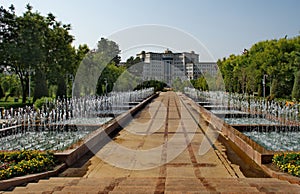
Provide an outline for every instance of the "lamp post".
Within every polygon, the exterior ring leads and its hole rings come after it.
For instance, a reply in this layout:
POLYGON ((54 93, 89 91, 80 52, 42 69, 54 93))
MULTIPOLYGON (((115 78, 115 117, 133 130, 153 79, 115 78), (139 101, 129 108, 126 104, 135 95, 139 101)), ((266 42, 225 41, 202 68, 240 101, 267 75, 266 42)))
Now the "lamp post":
POLYGON ((29 85, 28 98, 29 103, 30 103, 31 91, 31 86, 30 88, 31 83, 30 72, 29 74, 29 85))
POLYGON ((269 75, 265 74, 264 73, 262 82, 263 86, 263 96, 265 99, 266 87, 266 77, 269 77, 267 76, 269 75))
POLYGON ((32 71, 29 66, 28 77, 29 75, 28 86, 29 86, 28 89, 29 87, 28 92, 28 100, 30 104, 31 92, 31 75, 32 71))

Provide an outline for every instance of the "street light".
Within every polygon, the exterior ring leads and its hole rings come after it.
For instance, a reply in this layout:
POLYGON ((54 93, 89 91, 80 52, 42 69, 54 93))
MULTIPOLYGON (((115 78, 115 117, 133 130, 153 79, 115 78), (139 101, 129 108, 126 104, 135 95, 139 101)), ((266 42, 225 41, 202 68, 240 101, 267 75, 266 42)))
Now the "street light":
POLYGON ((31 92, 31 75, 33 71, 29 68, 31 67, 29 67, 28 76, 29 74, 28 86, 29 84, 28 96, 28 100, 30 104, 31 92))
POLYGON ((265 74, 264 73, 262 81, 263 87, 263 96, 265 99, 266 89, 266 77, 269 77, 267 76, 269 75, 265 74))

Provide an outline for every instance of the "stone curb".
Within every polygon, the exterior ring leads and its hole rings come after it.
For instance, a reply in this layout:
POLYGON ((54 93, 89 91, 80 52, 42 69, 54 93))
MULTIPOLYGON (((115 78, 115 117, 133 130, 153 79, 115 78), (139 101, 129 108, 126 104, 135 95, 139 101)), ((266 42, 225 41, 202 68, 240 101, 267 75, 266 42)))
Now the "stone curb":
POLYGON ((267 166, 269 165, 261 165, 261 167, 264 171, 266 173, 271 177, 273 178, 277 178, 278 179, 287 181, 291 183, 292 184, 299 184, 300 186, 300 178, 294 176, 284 172, 280 172, 273 170, 272 169, 267 166))
POLYGON ((31 174, 23 176, 11 178, 12 179, 2 180, 0 182, 0 190, 6 190, 12 187, 13 187, 27 183, 41 179, 49 177, 58 175, 59 173, 67 168, 67 166, 66 164, 62 164, 54 168, 54 170, 33 174, 31 174))

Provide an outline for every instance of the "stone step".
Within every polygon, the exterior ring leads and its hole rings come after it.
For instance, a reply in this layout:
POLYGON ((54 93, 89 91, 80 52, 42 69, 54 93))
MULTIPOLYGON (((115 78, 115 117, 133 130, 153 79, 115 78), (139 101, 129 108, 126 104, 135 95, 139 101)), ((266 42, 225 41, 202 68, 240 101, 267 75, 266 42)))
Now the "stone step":
POLYGON ((224 185, 230 185, 230 187, 251 187, 251 185, 247 183, 243 182, 239 182, 238 180, 233 180, 219 181, 215 180, 217 181, 204 181, 205 184, 208 185, 215 187, 224 187, 224 185))
POLYGON ((87 191, 94 193, 97 193, 103 191, 105 191, 105 187, 101 187, 100 185, 100 187, 90 186, 68 186, 66 187, 65 187, 60 191, 65 192, 74 192, 72 191, 80 192, 78 191, 82 192, 87 191))
POLYGON ((289 183, 286 181, 281 180, 274 178, 240 178, 239 181, 244 181, 249 183, 254 182, 261 182, 259 183, 272 182, 277 183, 281 182, 285 182, 289 183))
MULTIPOLYGON (((130 191, 123 191, 125 190, 121 191, 114 190, 107 193, 112 194, 128 194, 139 193, 148 194, 152 194, 156 192, 154 191, 143 190, 139 192, 137 190, 136 192, 130 191)), ((182 192, 180 193, 182 194, 182 192)))
POLYGON ((204 188, 206 187, 200 184, 201 185, 188 185, 190 184, 185 185, 179 184, 181 185, 166 185, 165 188, 167 190, 173 190, 171 191, 181 190, 181 191, 183 190, 187 190, 194 191, 206 189, 204 188))
POLYGON ((82 178, 82 180, 81 178, 77 184, 78 186, 82 185, 83 187, 84 185, 91 186, 107 186, 111 184, 111 183, 115 181, 115 179, 111 178, 100 178, 102 179, 96 178, 82 178))
POLYGON ((167 187, 166 186, 165 191, 169 192, 173 191, 174 192, 178 191, 187 192, 187 191, 192 192, 206 191, 207 189, 204 187, 167 187))
POLYGON ((202 190, 198 191, 165 191, 164 194, 183 194, 181 193, 190 194, 220 194, 220 192, 213 191, 209 191, 202 190))
POLYGON ((242 183, 222 183, 224 184, 220 183, 212 183, 208 184, 205 185, 209 185, 211 187, 215 188, 224 187, 224 185, 230 185, 231 188, 238 187, 254 187, 255 189, 255 186, 252 186, 248 184, 242 183))
POLYGON ((157 177, 156 179, 142 179, 144 178, 138 179, 132 179, 128 178, 130 179, 126 179, 120 182, 119 184, 122 185, 139 185, 143 186, 152 185, 156 185, 158 181, 157 177))
POLYGON ((96 193, 107 192, 115 194, 118 193, 180 193, 212 193, 216 192, 223 193, 236 193, 241 192, 254 193, 263 192, 267 193, 278 192, 284 193, 288 192, 293 193, 300 193, 300 186, 298 185, 272 178, 239 178, 206 178, 201 181, 199 179, 191 178, 170 178, 162 179, 150 177, 135 177, 113 178, 69 178, 56 177, 46 180, 41 180, 37 183, 30 183, 25 187, 17 187, 11 192, 4 192, 7 193, 41 193, 41 191, 47 193, 96 193), (160 181, 161 185, 157 186, 160 181))
POLYGON ((228 185, 227 187, 223 185, 223 187, 220 187, 216 188, 216 191, 219 192, 241 192, 245 191, 250 193, 255 192, 260 192, 257 188, 253 187, 242 187, 234 186, 236 187, 231 187, 231 185, 228 185))
POLYGON ((49 184, 51 185, 43 184, 34 183, 30 183, 25 187, 17 187, 12 191, 17 192, 21 191, 25 192, 30 191, 36 192, 34 191, 42 191, 49 192, 59 190, 60 190, 65 186, 54 184, 49 184))
POLYGON ((17 194, 40 194, 43 192, 39 191, 12 191, 10 192, 3 192, 3 194, 12 194, 10 193, 17 194))
MULTIPOLYGON (((47 180, 53 181, 65 181, 66 182, 74 180, 79 180, 84 178, 81 177, 52 177, 47 180)), ((48 179, 44 179, 46 180, 48 179)))
POLYGON ((146 193, 144 192, 151 193, 155 193, 156 189, 155 191, 155 188, 151 189, 141 188, 128 188, 118 187, 113 190, 108 193, 116 193, 120 192, 127 193, 146 193))
POLYGON ((292 193, 300 193, 300 186, 298 185, 293 185, 286 181, 282 181, 274 178, 250 178, 234 179, 228 178, 230 179, 205 179, 205 180, 209 185, 213 187, 218 191, 222 192, 226 191, 226 187, 223 186, 226 185, 230 185, 230 191, 238 190, 243 188, 244 186, 244 190, 248 191, 249 190, 245 188, 251 188, 251 191, 270 192, 280 192, 284 193, 288 191, 292 193))
POLYGON ((79 191, 56 191, 51 194, 98 194, 102 192, 95 191, 97 192, 92 192, 88 190, 85 191, 81 190, 79 191))
POLYGON ((122 188, 138 188, 151 189, 156 187, 156 185, 137 185, 129 184, 131 185, 124 184, 120 184, 115 187, 122 188))

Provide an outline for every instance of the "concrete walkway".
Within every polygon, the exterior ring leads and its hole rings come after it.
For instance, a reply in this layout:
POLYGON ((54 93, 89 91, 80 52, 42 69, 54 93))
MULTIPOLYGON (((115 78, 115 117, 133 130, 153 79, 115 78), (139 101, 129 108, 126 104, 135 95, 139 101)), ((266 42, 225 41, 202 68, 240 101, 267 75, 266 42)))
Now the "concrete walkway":
POLYGON ((291 184, 287 182, 271 178, 245 178, 237 165, 232 164, 227 158, 224 147, 219 141, 212 141, 213 145, 206 149, 204 154, 199 154, 200 145, 205 147, 204 141, 207 128, 206 124, 195 110, 196 104, 184 96, 179 95, 174 92, 163 93, 138 114, 133 119, 116 137, 92 157, 79 167, 68 169, 58 177, 29 184, 25 187, 17 187, 13 193, 52 193, 256 193, 281 192, 300 193, 300 186, 291 184))
MULTIPOLYGON (((230 171, 226 165, 228 161, 221 161, 219 154, 211 147, 206 154, 201 157, 198 153, 199 146, 203 139, 203 134, 189 113, 184 106, 180 106, 179 99, 173 91, 166 93, 162 93, 151 105, 147 107, 138 115, 134 119, 129 125, 124 128, 114 140, 114 142, 110 142, 91 159, 91 163, 84 177, 91 177, 95 178, 102 177, 112 177, 116 178, 125 177, 140 177, 167 178, 171 177, 182 178, 180 177, 198 179, 202 177, 221 178, 225 178, 236 177, 234 172, 230 171), (143 154, 144 158, 139 158, 140 151, 132 155, 130 151, 135 150, 143 151, 147 153, 149 149, 156 148, 163 145, 161 149, 157 149, 158 153, 153 153, 149 151, 149 155, 143 154), (179 144, 178 149, 182 148, 184 150, 180 153, 173 153, 177 151, 167 143, 164 143, 172 140, 176 142, 169 143, 173 146, 179 144), (115 143, 130 150, 124 154, 116 149, 115 143), (167 164, 164 160, 168 159, 168 154, 180 154, 167 164), (152 169, 141 170, 144 166, 133 166, 137 162, 142 163, 152 169), (109 158, 108 162, 112 161, 112 165, 99 158, 105 158, 103 153, 108 153, 109 158), (112 166, 116 164, 128 169, 119 168, 112 166), (153 165, 146 163, 149 161, 158 165, 153 165), (189 139, 193 134, 194 136, 190 143, 189 139), (129 161, 130 163, 126 166, 129 161)), ((216 145, 221 146, 217 141, 216 145)), ((239 168, 234 168, 237 172, 239 168)))

